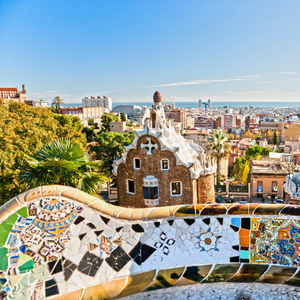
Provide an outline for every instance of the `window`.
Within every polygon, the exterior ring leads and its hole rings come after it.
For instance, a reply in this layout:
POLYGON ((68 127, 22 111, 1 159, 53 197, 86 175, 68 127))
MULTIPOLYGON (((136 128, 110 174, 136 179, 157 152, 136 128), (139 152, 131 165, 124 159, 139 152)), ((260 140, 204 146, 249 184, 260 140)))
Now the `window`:
POLYGON ((272 181, 272 192, 277 192, 278 190, 278 188, 277 181, 272 181))
POLYGON ((263 182, 261 181, 257 181, 257 192, 259 193, 263 193, 263 182))
POLYGON ((171 182, 171 196, 181 196, 182 194, 182 186, 181 182, 171 182))
POLYGON ((169 160, 167 159, 162 159, 161 162, 161 169, 164 170, 169 170, 169 160))
POLYGON ((135 194, 135 185, 134 180, 127 180, 127 193, 131 194, 135 194))
POLYGON ((144 199, 158 199, 158 186, 154 187, 149 187, 143 186, 143 195, 144 199))
POLYGON ((134 169, 139 170, 141 167, 140 159, 138 158, 134 158, 134 169))

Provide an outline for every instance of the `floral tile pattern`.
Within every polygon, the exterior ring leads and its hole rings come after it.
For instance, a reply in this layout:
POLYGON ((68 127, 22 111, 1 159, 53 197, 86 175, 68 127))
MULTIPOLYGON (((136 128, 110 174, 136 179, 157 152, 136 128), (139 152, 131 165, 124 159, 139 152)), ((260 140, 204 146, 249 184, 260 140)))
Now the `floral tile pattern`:
MULTIPOLYGON (((79 202, 60 196, 39 198, 4 218, 0 226, 0 299, 42 299, 64 295, 73 295, 86 300, 93 292, 108 298, 142 291, 202 282, 235 281, 254 281, 284 283, 298 282, 296 271, 300 264, 300 219, 296 216, 282 215, 254 214, 258 207, 248 206, 248 215, 243 207, 230 208, 208 205, 200 210, 200 206, 186 206, 177 211, 173 208, 174 215, 166 218, 137 219, 133 220, 113 217, 79 202), (113 288, 114 281, 118 288, 118 294, 113 288), (96 288, 107 287, 107 290, 100 291, 96 288)), ((114 211, 113 206, 109 208, 114 211)))

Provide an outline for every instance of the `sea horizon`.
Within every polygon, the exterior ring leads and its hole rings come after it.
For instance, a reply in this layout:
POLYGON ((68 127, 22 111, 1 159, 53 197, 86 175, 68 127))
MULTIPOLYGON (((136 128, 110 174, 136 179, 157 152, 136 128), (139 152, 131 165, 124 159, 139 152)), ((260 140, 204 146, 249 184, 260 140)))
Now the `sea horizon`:
MULTIPOLYGON (((255 101, 251 102, 241 101, 211 101, 211 107, 214 108, 220 107, 221 108, 226 107, 224 106, 235 108, 244 107, 248 107, 250 103, 252 107, 265 108, 274 108, 279 107, 283 108, 284 107, 288 108, 289 107, 300 107, 300 101, 262 101, 255 101)), ((192 101, 186 102, 180 101, 176 102, 175 100, 175 108, 198 108, 199 106, 198 101, 192 101)), ((113 108, 119 105, 132 105, 152 107, 153 102, 113 102, 112 105, 113 108)), ((74 103, 66 103, 65 107, 73 107, 82 106, 82 103, 78 102, 74 103)), ((167 104, 173 104, 168 102, 167 104)))

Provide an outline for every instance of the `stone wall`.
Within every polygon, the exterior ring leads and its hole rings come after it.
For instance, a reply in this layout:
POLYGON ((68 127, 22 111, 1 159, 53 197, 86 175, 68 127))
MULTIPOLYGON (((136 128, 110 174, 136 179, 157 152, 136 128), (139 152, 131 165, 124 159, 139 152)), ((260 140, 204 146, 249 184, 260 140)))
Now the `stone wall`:
POLYGON ((59 300, 68 299, 89 300, 119 298, 142 292, 147 292, 163 288, 201 283, 248 282, 300 285, 300 206, 265 204, 211 204, 185 205, 140 209, 133 209, 114 206, 73 188, 58 186, 48 186, 31 190, 16 197, 0 208, 0 294, 2 299, 54 299, 59 300))
POLYGON ((139 207, 148 207, 144 204, 143 193, 143 179, 148 175, 153 175, 158 179, 159 185, 159 206, 177 205, 191 203, 197 203, 197 199, 194 197, 193 188, 193 181, 190 177, 190 172, 188 168, 184 166, 176 165, 176 159, 174 154, 167 150, 161 151, 159 141, 152 136, 146 136, 139 138, 137 149, 129 150, 126 159, 126 163, 120 164, 118 168, 117 184, 118 188, 118 201, 120 206, 139 207), (170 191, 170 184, 174 181, 180 181, 182 184, 182 196, 171 196, 170 191), (141 148, 141 144, 146 144, 149 137, 151 137, 152 141, 157 145, 157 149, 153 150, 152 154, 147 154, 146 148, 141 148), (126 193, 126 180, 130 179, 135 181, 135 193, 134 195, 126 193), (169 170, 165 171, 161 170, 161 159, 165 158, 169 160, 169 170), (141 162, 141 170, 134 170, 133 163, 134 158, 139 158, 141 162))
POLYGON ((214 174, 211 174, 207 175, 201 175, 198 180, 198 203, 214 203, 215 201, 214 179, 214 174))

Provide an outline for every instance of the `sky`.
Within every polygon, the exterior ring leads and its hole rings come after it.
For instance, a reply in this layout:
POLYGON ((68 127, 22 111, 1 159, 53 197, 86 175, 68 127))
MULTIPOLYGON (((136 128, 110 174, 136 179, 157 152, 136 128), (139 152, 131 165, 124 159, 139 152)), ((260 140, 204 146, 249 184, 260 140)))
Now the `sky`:
POLYGON ((33 0, 0 0, 0 87, 20 87, 26 85, 27 99, 51 101, 57 94, 67 102, 79 102, 86 96, 106 96, 112 98, 113 102, 147 102, 152 100, 153 93, 157 90, 161 92, 164 100, 189 101, 205 100, 209 98, 214 101, 300 101, 300 20, 299 16, 300 1, 254 0, 210 0, 180 0, 94 0, 53 0, 49 1, 33 0))

